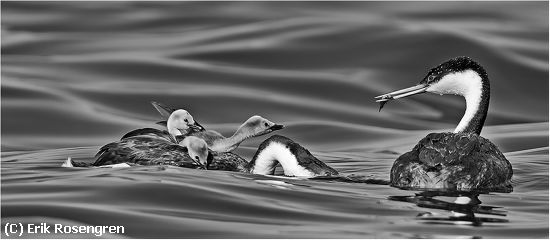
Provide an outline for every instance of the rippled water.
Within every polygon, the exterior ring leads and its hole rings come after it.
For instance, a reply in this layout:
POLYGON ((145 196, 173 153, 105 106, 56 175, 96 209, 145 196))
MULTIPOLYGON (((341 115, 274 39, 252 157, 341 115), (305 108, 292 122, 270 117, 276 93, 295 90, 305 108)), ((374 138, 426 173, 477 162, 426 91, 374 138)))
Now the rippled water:
MULTIPOLYGON (((77 2, 2 2, 2 80, 1 84, 2 144, 2 225, 15 222, 78 225, 123 225, 126 233, 107 237, 206 238, 392 238, 422 237, 548 238, 548 2, 388 2, 77 2), (311 180, 154 166, 125 169, 67 169, 58 167, 68 157, 81 161, 91 161, 99 146, 115 140, 132 129, 152 126, 159 118, 148 102, 153 100, 189 110, 203 125, 227 135, 251 115, 258 114, 288 127, 278 133, 296 140, 345 176, 388 180, 392 162, 428 133, 452 130, 464 111, 463 99, 453 96, 424 95, 389 104, 380 113, 373 96, 419 82, 428 69, 449 58, 465 54, 479 61, 489 73, 492 91, 489 115, 482 135, 498 145, 514 167, 513 193, 467 193, 475 201, 466 205, 455 204, 456 196, 442 193, 406 191, 382 185, 332 180, 311 180)), ((236 152, 249 159, 265 136, 245 142, 236 152)), ((96 237, 92 235, 71 235, 70 237, 96 237)), ((50 234, 41 237, 68 237, 50 234)))

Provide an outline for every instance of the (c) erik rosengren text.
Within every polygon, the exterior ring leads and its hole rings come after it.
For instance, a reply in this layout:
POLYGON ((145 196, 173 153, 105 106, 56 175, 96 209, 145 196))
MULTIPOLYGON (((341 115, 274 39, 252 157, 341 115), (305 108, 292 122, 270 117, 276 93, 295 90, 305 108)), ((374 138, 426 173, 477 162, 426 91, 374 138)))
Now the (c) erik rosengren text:
POLYGON ((123 226, 81 226, 57 224, 49 224, 45 223, 35 224, 30 223, 26 224, 20 223, 6 223, 4 226, 4 235, 9 237, 10 236, 21 236, 24 234, 88 234, 92 234, 98 237, 102 236, 107 233, 110 234, 124 234, 125 230, 123 226))

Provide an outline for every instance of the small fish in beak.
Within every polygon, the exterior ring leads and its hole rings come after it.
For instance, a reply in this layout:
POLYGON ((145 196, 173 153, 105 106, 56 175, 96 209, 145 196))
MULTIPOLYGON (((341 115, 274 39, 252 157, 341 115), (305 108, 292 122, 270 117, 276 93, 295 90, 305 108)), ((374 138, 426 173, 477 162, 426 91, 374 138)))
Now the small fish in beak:
POLYGON ((392 100, 406 97, 411 96, 418 94, 425 93, 427 89, 430 86, 427 84, 420 84, 415 86, 404 89, 403 89, 388 93, 375 97, 376 101, 380 103, 380 104, 379 113, 383 107, 388 101, 392 100))

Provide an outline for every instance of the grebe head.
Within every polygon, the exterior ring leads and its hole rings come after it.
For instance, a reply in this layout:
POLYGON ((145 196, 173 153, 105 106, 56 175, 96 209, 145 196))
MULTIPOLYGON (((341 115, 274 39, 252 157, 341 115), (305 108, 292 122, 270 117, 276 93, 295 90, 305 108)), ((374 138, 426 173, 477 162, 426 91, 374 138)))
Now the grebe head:
MULTIPOLYGON (((170 107, 159 102, 151 101, 151 103, 161 116, 165 119, 169 119, 172 114, 173 113, 178 110, 170 107)), ((192 119, 194 122, 193 124, 189 125, 190 129, 190 131, 198 132, 199 131, 203 131, 205 130, 203 126, 199 124, 196 120, 192 119)), ((157 122, 157 124, 167 127, 167 120, 165 120, 157 122)))
POLYGON ((267 134, 277 130, 283 129, 284 125, 274 123, 269 120, 257 115, 251 117, 247 120, 240 126, 238 131, 243 132, 250 136, 259 136, 267 134))
POLYGON ((479 134, 484 123, 488 107, 490 93, 488 76, 484 68, 469 57, 457 57, 449 60, 430 70, 420 83, 412 87, 392 92, 375 97, 380 104, 380 110, 388 101, 411 96, 427 92, 439 94, 451 94, 463 96, 466 100, 467 109, 463 118, 455 130, 455 132, 473 132, 479 134))
POLYGON ((169 117, 166 124, 169 133, 174 137, 187 134, 191 131, 196 130, 200 127, 196 125, 196 124, 192 116, 187 111, 182 109, 179 109, 172 112, 169 117))
POLYGON ((179 143, 179 145, 187 148, 188 154, 191 158, 194 161, 204 168, 206 168, 209 160, 209 153, 207 144, 203 139, 193 136, 188 136, 179 143))

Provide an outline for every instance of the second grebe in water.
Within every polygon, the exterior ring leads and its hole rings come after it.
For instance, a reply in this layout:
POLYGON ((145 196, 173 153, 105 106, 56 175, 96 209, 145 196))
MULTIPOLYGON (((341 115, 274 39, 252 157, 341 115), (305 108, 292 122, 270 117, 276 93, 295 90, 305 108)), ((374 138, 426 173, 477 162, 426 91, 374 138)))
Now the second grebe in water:
POLYGON ((313 156, 310 152, 299 144, 286 137, 278 135, 274 135, 262 142, 255 154, 250 162, 247 161, 235 154, 231 153, 213 153, 212 161, 207 164, 207 169, 212 170, 217 170, 236 171, 256 174, 273 175, 278 164, 280 163, 286 176, 306 177, 331 176, 337 176, 338 172, 313 156))
POLYGON ((441 94, 451 94, 463 96, 466 101, 466 109, 465 114, 453 133, 431 133, 421 140, 412 150, 400 156, 394 163, 391 170, 390 181, 393 186, 405 188, 437 188, 461 190, 488 189, 503 187, 509 185, 513 172, 511 164, 493 143, 479 135, 483 127, 489 106, 490 88, 488 75, 483 67, 473 60, 467 57, 458 57, 449 60, 432 69, 418 85, 389 93, 376 97, 381 109, 388 101, 427 92, 441 94))

